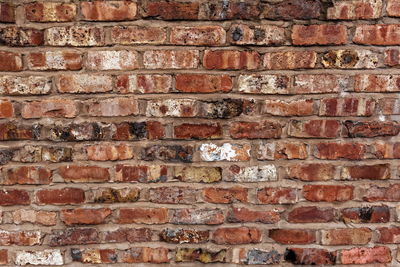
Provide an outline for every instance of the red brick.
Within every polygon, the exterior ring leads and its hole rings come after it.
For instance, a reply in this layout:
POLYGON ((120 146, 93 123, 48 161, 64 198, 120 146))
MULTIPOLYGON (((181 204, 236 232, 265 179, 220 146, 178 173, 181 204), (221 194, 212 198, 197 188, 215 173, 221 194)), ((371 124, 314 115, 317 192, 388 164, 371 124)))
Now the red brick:
POLYGON ((327 98, 322 100, 320 106, 319 115, 322 116, 370 116, 374 113, 375 109, 375 105, 376 103, 374 99, 370 98, 351 98, 348 97, 344 98, 327 98))
POLYGON ((367 121, 363 122, 359 121, 346 121, 344 124, 346 128, 346 132, 348 136, 353 138, 360 137, 365 137, 372 138, 370 137, 389 136, 397 136, 400 131, 400 126, 397 122, 389 121, 385 122, 379 121, 367 121))
POLYGON ((165 28, 158 27, 154 27, 140 26, 133 25, 131 26, 116 26, 111 29, 111 39, 113 43, 118 44, 124 45, 139 44, 162 44, 166 42, 167 36, 165 28))
POLYGON ((258 19, 259 13, 260 15, 261 8, 258 1, 246 0, 245 1, 241 0, 232 0, 228 2, 220 2, 208 1, 203 3, 202 8, 206 10, 204 17, 201 19, 214 20, 241 20, 258 19))
POLYGON ((188 93, 204 93, 225 92, 229 92, 232 88, 232 79, 227 75, 215 75, 193 74, 177 74, 176 77, 176 89, 181 92, 188 93))
POLYGON ((213 203, 218 203, 227 204, 236 202, 240 202, 247 203, 248 201, 248 188, 238 187, 223 188, 217 187, 212 187, 210 188, 203 189, 203 197, 206 202, 213 203))
POLYGON ((100 243, 100 238, 99 233, 96 229, 92 228, 68 228, 61 230, 53 230, 49 236, 49 246, 56 247, 70 245, 83 245, 100 243))
POLYGON ((364 179, 379 180, 390 179, 391 175, 390 166, 389 164, 378 164, 374 165, 359 165, 353 166, 343 167, 341 175, 342 179, 364 179))
POLYGON ((363 196, 363 200, 366 201, 370 202, 381 201, 386 201, 395 202, 400 201, 400 196, 399 192, 400 188, 400 184, 392 184, 387 187, 372 186, 372 185, 367 189, 363 196))
POLYGON ((340 136, 341 130, 341 125, 340 121, 334 120, 311 120, 307 121, 291 120, 289 124, 288 135, 293 137, 308 138, 336 138, 340 136))
POLYGON ((120 165, 120 164, 116 166, 115 180, 125 182, 140 182, 144 183, 149 182, 154 182, 165 181, 167 178, 168 170, 166 166, 158 165, 151 166, 131 165, 120 165))
POLYGON ((21 116, 26 119, 48 117, 53 118, 53 117, 57 118, 58 117, 73 118, 77 116, 78 112, 77 104, 74 100, 60 99, 50 99, 48 100, 37 101, 31 102, 27 102, 23 104, 21 112, 21 116))
POLYGON ((285 28, 273 25, 260 25, 254 26, 242 24, 236 24, 231 26, 229 30, 229 36, 232 43, 238 45, 269 45, 267 46, 276 45, 284 45, 287 41, 285 32, 285 28))
POLYGON ((15 245, 22 246, 28 246, 39 245, 41 244, 41 240, 43 237, 42 233, 39 231, 18 231, 12 232, 3 230, 0 235, 0 245, 5 246, 15 245))
POLYGON ((352 1, 344 1, 334 2, 333 7, 327 8, 327 18, 335 20, 348 20, 369 19, 376 19, 382 16, 382 0, 374 1, 352 1))
POLYGON ((105 223, 106 218, 110 215, 112 214, 111 209, 107 208, 103 208, 101 209, 76 209, 62 210, 60 216, 61 216, 61 220, 67 225, 79 225, 100 224, 105 223))
POLYGON ((65 188, 61 189, 43 189, 36 192, 37 203, 40 205, 44 205, 48 204, 53 205, 67 205, 80 204, 85 201, 85 193, 82 189, 76 188, 65 188))
POLYGON ((27 67, 32 70, 80 70, 82 67, 82 54, 78 52, 72 51, 48 51, 44 52, 32 52, 27 55, 27 67))
POLYGON ((0 252, 0 265, 4 265, 8 264, 9 260, 8 262, 8 250, 6 249, 1 249, 0 252))
POLYGON ((378 234, 378 238, 377 243, 390 244, 395 244, 400 243, 400 228, 398 227, 382 227, 377 229, 378 234))
POLYGON ((177 45, 186 45, 209 46, 215 46, 224 45, 226 41, 226 35, 225 31, 222 27, 218 26, 199 26, 195 27, 174 27, 170 34, 170 43, 177 45))
POLYGON ((29 205, 30 203, 30 197, 28 192, 24 190, 9 189, 9 190, 4 189, 0 191, 0 206, 22 205, 29 205))
POLYGON ((109 161, 133 159, 133 148, 125 144, 114 145, 108 144, 100 144, 96 145, 87 146, 86 151, 88 160, 105 161, 109 161))
POLYGON ((386 206, 371 206, 373 207, 351 208, 346 208, 341 211, 341 219, 346 223, 385 223, 390 221, 390 209, 386 206))
POLYGON ((118 228, 117 230, 109 232, 106 232, 105 235, 104 240, 107 242, 119 242, 117 243, 126 242, 134 243, 137 242, 150 242, 152 238, 152 231, 148 228, 140 228, 136 229, 132 228, 118 228))
POLYGON ((90 26, 68 26, 64 27, 55 27, 49 28, 45 30, 46 40, 46 44, 50 46, 73 46, 78 47, 103 46, 105 43, 105 34, 103 28, 90 26))
POLYGON ((389 263, 392 261, 391 252, 389 248, 376 246, 374 247, 354 248, 347 250, 341 250, 341 260, 342 264, 361 264, 384 263, 389 263))
POLYGON ((320 74, 299 74, 294 77, 294 84, 293 88, 291 92, 293 94, 306 94, 333 93, 345 91, 351 88, 349 77, 342 75, 320 74))
POLYGON ((375 45, 400 45, 400 38, 397 34, 400 28, 400 25, 396 24, 374 24, 372 25, 358 25, 353 38, 353 42, 358 44, 375 45))
POLYGON ((196 208, 194 209, 179 209, 173 210, 170 214, 171 218, 170 219, 170 223, 175 224, 186 224, 193 225, 198 224, 215 225, 222 224, 225 218, 222 209, 200 208, 196 208))
POLYGON ((14 46, 18 47, 25 46, 39 46, 43 45, 44 41, 44 34, 42 30, 35 29, 31 28, 24 28, 13 26, 8 27, 0 29, 0 44, 10 46, 14 46))
POLYGON ((165 208, 121 208, 119 212, 117 223, 122 224, 129 224, 133 223, 146 224, 163 224, 168 222, 168 210, 165 208))
POLYGON ((140 248, 132 248, 125 250, 124 255, 123 253, 121 261, 125 263, 153 263, 157 264, 162 263, 167 263, 169 262, 168 251, 170 251, 166 248, 156 248, 142 247, 140 248))
POLYGON ((15 8, 12 4, 3 2, 3 3, 0 4, 0 22, 15 22, 15 8))
POLYGON ((305 143, 293 142, 277 142, 273 143, 264 143, 259 146, 257 158, 260 160, 268 160, 289 159, 307 159, 308 155, 307 145, 305 143))
POLYGON ((364 74, 360 74, 355 76, 355 81, 354 90, 357 92, 396 92, 400 91, 400 75, 382 75, 364 74))
POLYGON ((139 68, 138 57, 138 53, 135 51, 124 50, 120 51, 114 51, 88 51, 86 61, 86 68, 90 70, 133 70, 139 68))
POLYGON ((362 144, 358 143, 319 143, 315 145, 314 156, 320 159, 327 159, 331 160, 342 159, 356 160, 361 159, 365 157, 366 150, 366 146, 362 144))
POLYGON ((308 69, 315 68, 316 63, 317 59, 317 53, 313 51, 288 51, 284 52, 278 52, 266 53, 263 60, 265 68, 269 70, 281 70, 302 69, 308 69))
POLYGON ((298 199, 298 192, 299 191, 294 188, 280 188, 266 187, 262 189, 258 189, 257 194, 257 198, 259 202, 259 203, 266 204, 286 204, 295 203, 298 199))
POLYGON ((149 188, 149 201, 153 203, 174 204, 192 204, 198 202, 199 190, 187 187, 180 186, 168 187, 165 187, 149 188))
MULTIPOLYGON (((398 49, 387 49, 386 51, 385 49, 384 60, 385 65, 393 67, 395 66, 399 66, 400 64, 400 50, 398 49)), ((400 9, 400 6, 399 7, 400 9)))
POLYGON ((320 2, 311 0, 286 0, 272 5, 268 5, 264 8, 263 17, 269 19, 277 20, 281 19, 285 20, 302 19, 317 19, 321 16, 322 6, 320 2))
POLYGON ((144 2, 143 7, 144 10, 143 17, 149 17, 153 19, 174 20, 198 20, 199 10, 199 2, 184 2, 173 0, 174 1, 158 0, 148 0, 144 2))
POLYGON ((320 201, 331 202, 339 202, 348 201, 353 199, 354 190, 354 186, 340 185, 303 185, 303 195, 306 200, 316 202, 320 201))
POLYGON ((147 102, 146 112, 146 116, 151 117, 194 117, 199 113, 198 106, 196 100, 190 99, 168 99, 162 100, 154 99, 147 102))
POLYGON ((307 25, 309 26, 301 25, 294 25, 292 29, 292 39, 294 45, 339 45, 347 43, 347 28, 345 25, 325 24, 320 25, 307 25))
POLYGON ((376 143, 372 145, 373 150, 373 154, 379 159, 389 159, 400 158, 400 143, 396 142, 395 143, 391 143, 385 142, 386 143, 380 142, 376 142, 376 143))
POLYGON ((119 92, 123 94, 132 93, 169 93, 172 89, 172 75, 118 75, 116 83, 116 88, 119 92))
POLYGON ((364 245, 370 242, 372 238, 372 233, 371 229, 367 228, 344 228, 342 229, 333 229, 325 230, 321 231, 322 238, 321 243, 324 245, 364 245))
MULTIPOLYGON (((23 69, 22 60, 21 54, 12 52, 4 51, 0 51, 0 62, 2 62, 2 64, 0 66, 0 71, 20 71, 23 69)), ((1 8, 0 6, 0 10, 1 12, 1 8)))
POLYGON ((83 16, 85 20, 100 21, 114 21, 131 20, 135 19, 137 11, 137 5, 135 2, 127 1, 96 1, 92 2, 84 1, 80 3, 81 7, 81 11, 83 16))
POLYGON ((57 221, 57 212, 38 211, 30 209, 28 210, 18 209, 20 210, 17 210, 12 213, 13 221, 16 224, 28 223, 45 225, 46 226, 51 226, 56 225, 57 221))
POLYGON ((14 108, 12 102, 8 100, 0 100, 0 118, 10 118, 14 116, 14 108))
POLYGON ((296 265, 320 265, 318 266, 334 265, 336 262, 337 252, 330 252, 324 249, 310 248, 287 248, 284 257, 287 262, 290 262, 296 265))
POLYGON ((57 88, 60 93, 99 93, 108 92, 113 89, 112 77, 107 75, 80 74, 62 74, 57 77, 56 84, 57 88))
POLYGON ((379 112, 384 115, 395 115, 400 114, 400 100, 397 98, 383 98, 379 100, 379 108, 378 112, 379 112))
POLYGON ((221 125, 217 123, 215 124, 201 124, 183 123, 185 124, 181 124, 174 127, 174 134, 175 138, 182 139, 217 139, 222 138, 222 129, 221 125))
POLYGON ((320 223, 331 222, 335 220, 335 212, 333 208, 321 208, 314 206, 310 206, 306 207, 301 207, 295 208, 291 211, 288 214, 287 221, 293 223, 320 223))
POLYGON ((217 244, 228 244, 232 245, 243 244, 260 243, 262 238, 261 231, 256 228, 240 227, 238 228, 219 228, 215 230, 212 237, 212 241, 217 244))
POLYGON ((187 243, 204 243, 208 241, 209 239, 209 232, 208 230, 202 231, 197 230, 181 229, 167 229, 169 228, 162 230, 159 235, 161 241, 178 244, 187 243))
POLYGON ((129 97, 115 97, 117 98, 97 99, 84 102, 85 106, 85 109, 89 116, 113 117, 134 115, 138 115, 138 104, 136 99, 129 97))
POLYGON ((228 213, 227 216, 227 221, 233 223, 244 223, 248 222, 250 223, 254 222, 254 223, 258 222, 268 224, 277 223, 280 219, 280 215, 279 210, 274 209, 268 210, 259 211, 247 209, 248 208, 231 208, 228 213))
POLYGON ((394 0, 388 0, 386 10, 388 15, 390 16, 399 17, 400 15, 400 3, 398 1, 394 0))
POLYGON ((224 50, 205 50, 203 60, 203 65, 206 69, 210 69, 229 70, 229 69, 236 70, 245 69, 250 70, 254 70, 259 68, 261 59, 259 54, 254 51, 246 51, 224 50))
POLYGON ((44 2, 34 2, 25 5, 26 19, 33 22, 64 22, 73 21, 75 18, 77 13, 76 9, 76 5, 72 3, 66 3, 44 2))
POLYGON ((237 139, 245 139, 243 138, 252 139, 258 139, 262 138, 265 139, 276 138, 280 138, 282 133, 282 126, 280 123, 272 121, 263 121, 259 122, 238 122, 232 123, 229 131, 232 138, 237 139))
POLYGON ((198 67, 199 61, 199 50, 152 50, 150 51, 145 51, 143 55, 143 64, 146 69, 194 69, 198 67))
POLYGON ((278 243, 283 244, 308 244, 315 243, 316 241, 316 235, 315 231, 311 230, 286 229, 272 229, 268 231, 269 233, 269 237, 278 243))
POLYGON ((50 184, 52 180, 51 175, 52 177, 52 172, 48 169, 44 167, 28 166, 19 167, 3 169, 3 176, 0 180, 0 184, 9 185, 22 184, 20 185, 27 184, 50 184))
POLYGON ((309 116, 315 113, 315 104, 314 100, 310 99, 304 100, 291 100, 287 101, 283 100, 265 100, 262 109, 262 113, 277 116, 309 116))
POLYGON ((68 166, 63 166, 59 167, 58 172, 61 177, 67 182, 104 182, 110 180, 110 175, 108 170, 109 169, 95 166, 93 166, 66 165, 68 166))
POLYGON ((331 180, 335 178, 336 168, 334 165, 328 164, 313 163, 311 164, 300 164, 292 165, 287 168, 287 178, 292 179, 296 179, 304 181, 320 181, 331 180))

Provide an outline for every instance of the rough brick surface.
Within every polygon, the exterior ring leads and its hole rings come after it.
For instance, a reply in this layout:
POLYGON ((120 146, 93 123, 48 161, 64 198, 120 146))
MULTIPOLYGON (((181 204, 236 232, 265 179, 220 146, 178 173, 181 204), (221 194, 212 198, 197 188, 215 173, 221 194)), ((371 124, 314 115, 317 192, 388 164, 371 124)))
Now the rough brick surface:
POLYGON ((0 1, 0 266, 198 266, 211 264, 217 266, 330 266, 400 266, 400 182, 400 96, 400 22, 400 0, 39 0, 0 1))

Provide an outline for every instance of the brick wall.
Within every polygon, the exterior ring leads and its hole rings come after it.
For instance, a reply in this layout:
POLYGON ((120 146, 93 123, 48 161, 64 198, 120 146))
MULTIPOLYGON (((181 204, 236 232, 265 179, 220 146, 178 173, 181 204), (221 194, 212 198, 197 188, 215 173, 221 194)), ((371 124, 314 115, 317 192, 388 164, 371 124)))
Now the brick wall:
POLYGON ((267 264, 279 266, 306 265, 340 265, 399 266, 400 220, 399 141, 400 89, 400 0, 219 0, 53 1, 13 0, 0 2, 0 185, 0 264, 11 266, 28 264, 78 266, 86 263, 119 266, 164 264, 168 266, 183 262, 188 266, 216 263, 228 266, 240 264, 267 264))

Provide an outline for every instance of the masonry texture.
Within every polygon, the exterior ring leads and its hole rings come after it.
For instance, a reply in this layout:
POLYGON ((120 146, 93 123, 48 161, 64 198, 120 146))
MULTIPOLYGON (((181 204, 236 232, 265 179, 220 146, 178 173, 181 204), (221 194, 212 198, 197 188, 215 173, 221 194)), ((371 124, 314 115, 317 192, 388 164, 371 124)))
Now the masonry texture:
POLYGON ((217 266, 262 265, 288 266, 301 265, 400 266, 400 163, 400 71, 400 0, 211 0, 61 1, 0 0, 0 265, 77 266, 200 266, 213 262, 217 266))

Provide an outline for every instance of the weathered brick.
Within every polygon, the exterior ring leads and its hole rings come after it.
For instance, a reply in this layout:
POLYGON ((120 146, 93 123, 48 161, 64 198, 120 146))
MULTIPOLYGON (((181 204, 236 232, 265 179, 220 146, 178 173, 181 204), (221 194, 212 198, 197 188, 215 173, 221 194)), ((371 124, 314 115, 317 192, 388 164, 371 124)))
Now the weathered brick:
POLYGON ((199 190, 186 187, 174 186, 176 187, 165 187, 149 188, 149 201, 154 203, 173 204, 191 204, 197 202, 199 190))
POLYGON ((146 0, 143 4, 144 13, 142 13, 143 17, 148 18, 154 19, 171 20, 194 20, 198 19, 199 13, 199 2, 184 2, 173 0, 174 1, 158 0, 146 0))
POLYGON ((298 223, 318 223, 331 222, 335 220, 334 208, 321 208, 314 206, 307 206, 305 207, 301 207, 295 208, 291 211, 288 214, 287 222, 298 223))
POLYGON ((69 182, 105 182, 110 179, 110 175, 108 169, 106 168, 95 166, 88 166, 72 165, 63 166, 59 167, 58 171, 59 175, 63 178, 64 181, 69 182))
POLYGON ((378 67, 379 63, 379 54, 373 51, 369 50, 331 50, 324 54, 322 59, 322 63, 325 68, 355 69, 373 69, 378 67))
POLYGON ((376 246, 374 247, 354 248, 347 250, 341 250, 341 262, 344 264, 353 264, 386 263, 390 263, 392 260, 391 252, 389 248, 376 246))
POLYGON ((319 115, 322 116, 370 116, 374 113, 376 104, 375 100, 372 98, 355 98, 346 97, 342 98, 326 98, 321 101, 320 106, 319 115))
POLYGON ((388 207, 383 205, 381 206, 376 206, 357 208, 346 208, 341 211, 341 219, 346 223, 382 223, 389 222, 390 218, 390 211, 388 207))
POLYGON ((83 190, 78 188, 64 188, 62 189, 42 189, 36 192, 37 203, 40 205, 67 205, 80 204, 85 201, 85 194, 83 190))
POLYGON ((226 40, 226 35, 225 31, 222 27, 218 26, 199 26, 195 27, 174 27, 170 34, 170 43, 177 45, 187 45, 208 46, 217 46, 225 44, 226 40))
POLYGON ((44 167, 32 166, 24 166, 12 168, 2 169, 3 174, 0 178, 0 184, 6 185, 25 184, 50 184, 52 180, 51 175, 52 177, 52 172, 48 169, 44 167))
POLYGON ((366 145, 359 143, 317 143, 314 148, 314 157, 321 159, 327 159, 332 160, 341 159, 358 160, 364 158, 366 153, 366 145))
MULTIPOLYGON (((37 129, 36 125, 20 125, 22 124, 16 125, 15 123, 11 122, 7 122, 5 123, 1 123, 0 126, 0 140, 24 140, 37 139, 38 136, 37 129)), ((5 158, 11 158, 13 153, 12 152, 12 151, 3 150, 0 154, 1 154, 0 161, 0 163, 4 164, 4 162, 3 162, 5 158)), ((5 110, 5 111, 3 109, 3 116, 4 114, 10 115, 9 111, 5 110)))
POLYGON ((113 43, 118 44, 124 45, 141 44, 162 44, 166 42, 167 37, 165 28, 155 27, 139 26, 133 25, 131 26, 116 26, 112 28, 111 33, 111 39, 113 43))
POLYGON ((238 70, 242 69, 253 70, 258 69, 261 61, 260 56, 257 52, 253 51, 224 50, 207 50, 204 52, 203 63, 204 68, 209 69, 230 70, 228 69, 234 70, 238 70))
POLYGON ((322 238, 320 242, 324 245, 364 245, 370 242, 372 238, 372 231, 368 228, 356 228, 350 229, 345 228, 341 229, 335 229, 325 230, 321 231, 322 238))
POLYGON ((136 51, 122 50, 120 51, 89 51, 87 54, 86 62, 85 64, 87 69, 92 70, 131 70, 139 68, 138 58, 138 54, 136 51))
POLYGON ((400 199, 399 191, 398 191, 400 187, 400 184, 391 184, 389 187, 371 186, 367 189, 363 196, 363 200, 366 201, 370 202, 381 201, 388 201, 392 202, 399 201, 400 199))
POLYGON ((105 238, 104 236, 105 241, 110 242, 126 242, 126 241, 130 243, 141 242, 147 242, 151 241, 152 237, 152 231, 148 228, 118 228, 117 230, 105 233, 105 238))
POLYGON ((138 115, 138 104, 136 99, 128 97, 119 97, 117 98, 113 98, 90 100, 84 102, 85 110, 89 116, 113 117, 123 116, 138 115))
POLYGON ((146 183, 155 182, 166 181, 167 179, 168 170, 166 166, 162 166, 156 165, 152 166, 136 165, 124 165, 118 164, 115 169, 115 180, 123 182, 137 182, 146 183))
POLYGON ((258 19, 261 9, 258 1, 244 0, 246 1, 238 0, 232 0, 228 2, 213 1, 209 1, 202 3, 202 11, 205 13, 200 16, 201 18, 211 20, 243 20, 258 19))
POLYGON ((398 49, 386 49, 384 55, 384 61, 385 65, 393 67, 398 66, 400 65, 400 50, 398 49))
POLYGON ((169 228, 162 230, 162 232, 160 232, 160 239, 165 242, 178 244, 191 243, 195 243, 195 244, 208 242, 209 238, 209 232, 208 230, 202 231, 198 230, 180 229, 167 229, 169 228))
POLYGON ((76 4, 70 3, 43 2, 34 2, 25 5, 26 19, 33 22, 66 22, 71 21, 75 19, 77 12, 76 4))
POLYGON ((346 128, 346 133, 348 136, 353 138, 358 137, 366 137, 371 138, 369 137, 388 136, 395 136, 399 134, 400 130, 400 126, 397 122, 389 121, 385 122, 377 121, 367 121, 363 122, 357 121, 345 121, 344 125, 346 128))
POLYGON ((287 101, 283 100, 265 100, 262 106, 262 113, 277 116, 309 116, 315 114, 315 108, 316 104, 313 99, 305 99, 303 100, 291 100, 287 101))
POLYGON ((336 262, 337 252, 331 252, 325 249, 311 248, 287 248, 284 255, 285 260, 292 263, 296 265, 334 265, 336 262))
POLYGON ((248 161, 250 158, 250 145, 246 144, 242 145, 238 144, 225 143, 221 145, 218 145, 211 143, 207 144, 202 144, 199 149, 200 149, 200 156, 203 161, 248 161))
POLYGON ((108 144, 100 144, 96 145, 91 145, 86 147, 86 151, 88 160, 105 161, 112 160, 110 161, 131 159, 134 157, 133 148, 125 144, 114 145, 108 144))
POLYGON ((181 92, 188 93, 206 93, 225 92, 229 92, 232 88, 233 85, 232 80, 228 75, 215 75, 193 74, 177 74, 176 77, 176 89, 181 92))
POLYGON ((240 244, 244 244, 257 243, 261 242, 261 231, 256 228, 241 227, 237 228, 219 228, 215 230, 212 237, 212 241, 217 244, 233 244, 235 245, 240 244))
POLYGON ((8 27, 0 29, 0 43, 1 45, 21 47, 24 46, 39 46, 43 45, 44 41, 44 34, 42 30, 31 28, 24 28, 13 26, 8 27))
POLYGON ((60 249, 46 249, 44 250, 31 251, 27 251, 21 250, 16 252, 15 259, 15 264, 20 265, 25 265, 29 264, 38 265, 62 265, 64 264, 63 255, 60 249))
POLYGON ((49 245, 54 247, 70 245, 91 244, 95 244, 100 242, 100 238, 99 233, 96 229, 92 228, 66 228, 62 230, 52 230, 49 236, 50 240, 49 241, 49 245))
POLYGON ((383 98, 379 100, 378 106, 379 110, 377 111, 379 112, 383 115, 391 115, 400 114, 400 100, 397 98, 383 98))
POLYGON ((290 229, 272 229, 268 231, 269 235, 268 236, 272 239, 278 243, 283 244, 306 244, 315 243, 316 241, 316 234, 314 230, 310 230, 290 229))
POLYGON ((340 136, 341 130, 341 125, 340 121, 334 120, 313 120, 305 121, 295 120, 291 120, 289 124, 288 131, 288 135, 293 137, 306 138, 335 138, 340 136))
POLYGON ((132 20, 136 18, 137 12, 137 5, 135 2, 127 1, 96 1, 92 2, 84 1, 80 3, 81 7, 81 11, 83 16, 85 20, 96 21, 113 21, 132 20))
POLYGON ((365 0, 353 0, 349 1, 339 1, 333 3, 333 7, 329 7, 327 10, 327 18, 335 20, 348 20, 369 19, 376 19, 381 17, 382 13, 382 4, 383 6, 382 0, 373 1, 365 0))
POLYGON ((16 224, 20 224, 28 222, 28 223, 46 225, 44 226, 49 226, 56 225, 57 221, 57 213, 55 212, 40 211, 32 210, 24 210, 21 209, 17 210, 12 213, 13 221, 16 224))
POLYGON ((165 127, 160 122, 154 121, 148 121, 146 122, 123 122, 116 124, 112 124, 112 139, 121 141, 126 140, 138 140, 147 138, 150 139, 162 139, 165 135, 165 127))
POLYGON ((1 233, 0 241, 0 245, 5 246, 13 245, 24 246, 28 246, 39 245, 41 244, 41 240, 43 237, 42 233, 39 231, 8 231, 2 230, 1 233))
POLYGON ((79 261, 85 263, 116 263, 118 258, 117 252, 115 250, 111 249, 85 249, 79 250, 81 249, 72 248, 71 251, 71 257, 73 261, 79 261))
POLYGON ((236 223, 257 222, 269 224, 276 223, 280 220, 280 210, 276 209, 266 210, 260 211, 252 210, 245 208, 231 208, 228 213, 227 216, 227 221, 232 223, 236 223))
POLYGON ((47 132, 47 136, 45 136, 45 139, 56 141, 80 141, 87 140, 85 141, 94 140, 102 140, 104 133, 103 125, 99 123, 88 123, 73 123, 61 125, 60 124, 52 125, 48 127, 45 127, 44 132, 47 132))
POLYGON ((367 25, 358 25, 356 28, 355 33, 353 38, 353 42, 358 44, 375 45, 400 45, 400 37, 396 33, 398 32, 400 25, 396 24, 379 24, 367 25))
POLYGON ((377 229, 378 235, 379 237, 377 241, 378 243, 389 244, 394 244, 399 243, 400 233, 400 228, 398 227, 381 227, 377 229))
POLYGON ((238 79, 238 91, 242 93, 263 94, 288 94, 290 89, 289 84, 290 78, 285 75, 258 75, 252 74, 254 75, 240 75, 238 79))
POLYGON ((209 118, 218 119, 226 119, 235 117, 240 115, 244 112, 245 108, 245 104, 243 100, 239 99, 223 98, 225 99, 214 101, 204 101, 201 106, 202 110, 202 116, 209 118))
POLYGON ((48 100, 37 101, 31 102, 25 102, 22 107, 21 116, 26 119, 48 117, 58 117, 73 118, 77 116, 78 112, 77 104, 74 100, 60 99, 50 99, 48 100))
POLYGON ((20 71, 23 69, 22 60, 21 54, 12 52, 4 51, 0 51, 0 62, 2 62, 2 64, 0 66, 0 71, 20 71))
POLYGON ((267 5, 264 9, 262 16, 267 19, 279 20, 280 19, 286 20, 301 19, 316 19, 320 17, 322 9, 322 5, 319 1, 307 0, 288 0, 280 2, 273 4, 267 5))
POLYGON ((199 63, 199 50, 151 50, 149 51, 145 51, 143 55, 143 64, 146 69, 194 69, 198 67, 199 63))
POLYGON ((129 93, 169 93, 172 89, 172 77, 169 75, 118 75, 117 78, 116 84, 115 86, 118 91, 119 92, 124 94, 129 93))
POLYGON ((168 253, 168 249, 166 248, 157 248, 141 247, 139 248, 132 248, 125 250, 123 255, 121 261, 127 263, 153 263, 157 264, 162 263, 167 263, 169 262, 168 253))
MULTIPOLYGON (((262 249, 246 249, 243 248, 239 249, 239 260, 235 257, 234 261, 242 263, 251 265, 256 264, 268 265, 271 264, 279 264, 281 260, 282 255, 276 250, 274 249, 268 250, 262 249)), ((236 251, 233 252, 236 253, 236 251)))
POLYGON ((108 92, 113 90, 113 84, 112 77, 107 75, 101 75, 79 74, 63 74, 58 76, 56 80, 56 84, 57 88, 60 93, 97 93, 108 92))
POLYGON ((304 69, 308 69, 315 68, 317 59, 317 53, 313 51, 288 51, 284 52, 278 52, 266 53, 263 59, 264 67, 269 70, 304 69))
POLYGON ((52 83, 51 78, 47 77, 37 76, 29 76, 23 77, 11 76, 5 75, 7 76, 0 76, 0 93, 6 95, 42 95, 50 93, 51 89, 51 85, 52 83))
POLYGON ((32 52, 27 55, 27 67, 32 70, 80 70, 82 67, 82 55, 80 52, 72 51, 47 51, 43 52, 32 52))
POLYGON ((196 209, 179 209, 171 210, 170 215, 170 223, 175 224, 187 224, 191 225, 200 224, 215 225, 224 223, 224 215, 223 211, 219 209, 203 208, 198 208, 196 209))
POLYGON ((225 181, 234 182, 255 182, 276 181, 277 179, 277 168, 273 165, 266 165, 262 166, 262 165, 255 166, 241 167, 237 165, 232 165, 228 168, 224 168, 223 176, 225 181))
POLYGON ((174 134, 175 138, 180 139, 217 139, 222 138, 222 128, 220 124, 209 124, 205 123, 201 124, 183 123, 185 124, 181 124, 174 127, 174 134))
POLYGON ((297 190, 293 188, 283 187, 264 187, 266 188, 258 189, 257 192, 257 198, 260 204, 286 204, 295 203, 298 199, 298 190, 297 190))
POLYGON ((178 166, 174 167, 174 178, 180 180, 178 181, 187 182, 194 182, 211 183, 220 181, 222 178, 222 173, 221 168, 217 167, 189 167, 178 166))
POLYGON ((29 205, 30 203, 30 197, 28 192, 24 190, 10 189, 8 190, 4 189, 0 191, 0 206, 22 205, 29 205))
POLYGON ((68 26, 66 27, 55 27, 49 28, 45 30, 46 40, 46 44, 50 46, 72 46, 77 47, 81 46, 85 47, 92 46, 103 46, 105 43, 104 37, 104 33, 103 29, 98 27, 80 26, 68 26))
POLYGON ((334 165, 329 164, 315 163, 309 164, 302 164, 290 165, 287 169, 287 178, 292 179, 296 179, 304 181, 320 181, 331 180, 335 178, 336 168, 334 165))
POLYGON ((213 203, 218 203, 227 204, 236 202, 240 202, 247 203, 248 201, 248 189, 243 187, 232 187, 228 188, 214 187, 209 187, 211 188, 207 188, 203 189, 203 197, 206 202, 213 203))
POLYGON ((289 159, 306 159, 308 156, 308 151, 306 143, 294 142, 272 142, 270 143, 263 143, 259 145, 257 158, 260 160, 268 160, 289 159))
POLYGON ((137 188, 121 188, 117 189, 111 188, 101 188, 103 189, 94 190, 94 197, 93 201, 96 203, 126 203, 135 202, 139 199, 140 195, 140 190, 137 188))
POLYGON ((128 224, 132 223, 147 224, 163 224, 168 222, 168 210, 165 208, 124 208, 119 210, 119 213, 117 221, 120 224, 128 224))
POLYGON ((346 44, 347 40, 347 28, 345 25, 325 24, 319 25, 307 25, 309 26, 301 25, 294 25, 292 29, 292 40, 294 45, 339 45, 346 44))
POLYGON ((390 166, 389 164, 378 164, 374 165, 360 165, 344 167, 342 169, 341 175, 342 179, 353 180, 362 179, 381 180, 386 179, 390 179, 391 175, 390 166))
POLYGON ((141 158, 146 161, 150 161, 159 160, 173 162, 184 162, 188 163, 193 161, 194 147, 189 145, 164 145, 166 146, 160 145, 154 145, 152 146, 148 146, 143 149, 141 154, 141 158))
POLYGON ((232 43, 238 45, 270 45, 268 46, 277 45, 282 45, 286 43, 285 29, 281 27, 272 25, 267 25, 253 26, 242 24, 236 24, 232 25, 229 31, 229 37, 232 43))
POLYGON ((111 216, 111 209, 107 208, 103 208, 101 209, 76 209, 62 210, 60 216, 61 216, 61 220, 67 225, 80 225, 99 224, 104 223, 106 219, 110 214, 111 216))
POLYGON ((355 81, 354 90, 357 92, 396 92, 400 91, 400 76, 396 75, 386 75, 360 74, 355 76, 355 81))
POLYGON ((0 4, 0 22, 7 22, 12 23, 10 22, 15 22, 15 6, 10 3, 9 3, 4 2, 0 4))
POLYGON ((354 191, 354 187, 346 185, 303 185, 303 196, 306 200, 316 202, 322 201, 329 202, 341 202, 348 201, 353 199, 354 191))
POLYGON ((282 133, 282 126, 280 123, 272 121, 264 121, 260 122, 240 122, 232 123, 229 131, 232 138, 237 139, 245 139, 243 138, 252 139, 258 139, 262 138, 265 139, 276 138, 280 138, 282 133))
POLYGON ((400 16, 400 4, 395 0, 388 0, 386 10, 388 15, 391 16, 397 17, 400 16))
POLYGON ((178 248, 175 253, 175 261, 178 262, 189 262, 198 261, 202 263, 207 263, 226 262, 227 253, 227 249, 222 249, 218 251, 211 251, 206 249, 200 248, 197 249, 193 248, 178 248))
POLYGON ((4 265, 8 264, 9 261, 8 256, 8 250, 6 249, 1 249, 0 252, 0 265, 4 265))

